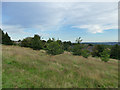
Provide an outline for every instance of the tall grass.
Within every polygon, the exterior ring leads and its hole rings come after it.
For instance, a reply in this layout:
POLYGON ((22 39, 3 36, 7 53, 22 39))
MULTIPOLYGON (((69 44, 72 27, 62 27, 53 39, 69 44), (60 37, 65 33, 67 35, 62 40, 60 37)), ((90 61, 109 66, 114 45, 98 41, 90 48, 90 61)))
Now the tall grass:
POLYGON ((70 53, 69 52, 65 52, 64 54, 53 56, 47 55, 45 51, 43 50, 36 51, 29 48, 20 47, 16 46, 3 46, 2 49, 3 67, 2 71, 3 73, 3 77, 2 75, 3 83, 2 81, 3 88, 117 88, 118 86, 118 61, 116 60, 111 59, 110 61, 106 63, 101 61, 99 58, 95 58, 91 57, 85 58, 81 56, 74 56, 70 53))

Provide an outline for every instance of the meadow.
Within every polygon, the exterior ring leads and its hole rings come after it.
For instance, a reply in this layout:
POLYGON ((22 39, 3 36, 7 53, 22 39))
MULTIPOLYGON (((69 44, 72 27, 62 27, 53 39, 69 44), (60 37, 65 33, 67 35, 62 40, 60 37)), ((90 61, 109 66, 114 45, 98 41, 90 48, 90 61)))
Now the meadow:
POLYGON ((21 47, 17 46, 9 46, 3 45, 2 48, 2 87, 5 88, 117 88, 118 86, 118 60, 112 59, 109 60, 111 61, 105 62, 101 61, 100 58, 96 58, 92 57, 85 58, 81 56, 75 56, 70 53, 65 51, 63 54, 57 55, 52 56, 47 54, 46 51, 42 50, 34 50, 30 48, 21 47))

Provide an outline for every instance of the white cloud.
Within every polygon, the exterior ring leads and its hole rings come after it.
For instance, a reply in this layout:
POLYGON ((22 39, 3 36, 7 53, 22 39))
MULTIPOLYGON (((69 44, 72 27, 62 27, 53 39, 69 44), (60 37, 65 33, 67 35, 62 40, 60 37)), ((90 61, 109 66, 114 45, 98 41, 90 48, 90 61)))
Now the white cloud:
POLYGON ((68 26, 76 28, 87 28, 88 30, 88 32, 95 33, 103 33, 105 29, 106 30, 113 29, 117 29, 116 27, 118 24, 118 12, 117 7, 118 9, 118 3, 109 3, 101 2, 103 3, 95 2, 94 3, 88 2, 71 2, 73 3, 65 2, 66 3, 62 2, 53 2, 47 3, 49 2, 44 3, 38 2, 36 3, 16 3, 12 4, 8 3, 7 4, 3 4, 3 15, 9 17, 8 19, 9 19, 8 21, 3 18, 4 25, 8 25, 2 28, 11 33, 21 34, 26 33, 25 29, 28 28, 33 28, 37 30, 39 30, 39 32, 43 32, 43 36, 44 35, 44 31, 48 31, 61 30, 61 27, 68 26))
MULTIPOLYGON (((84 26, 86 25, 93 28, 92 30, 90 29, 88 29, 89 32, 96 33, 101 33, 105 30, 110 28, 111 29, 116 29, 118 28, 114 28, 118 25, 118 10, 117 3, 89 3, 91 2, 87 3, 82 2, 80 3, 54 3, 50 4, 51 9, 48 8, 48 10, 52 11, 52 13, 54 17, 50 17, 51 18, 46 21, 49 21, 45 27, 45 28, 48 27, 54 27, 54 28, 56 31, 55 27, 58 28, 57 30, 63 26, 67 25, 76 26, 84 26)), ((48 13, 47 17, 49 17, 49 15, 48 13)), ((43 26, 44 28, 44 25, 43 26)))
POLYGON ((26 33, 24 32, 25 28, 24 28, 19 25, 2 25, 2 29, 6 32, 13 33, 22 34, 26 33))
POLYGON ((110 25, 106 26, 94 25, 82 25, 80 26, 72 26, 72 28, 78 28, 83 29, 81 28, 86 29, 88 29, 88 32, 95 34, 98 33, 103 33, 105 29, 106 30, 113 29, 117 29, 117 26, 114 26, 110 25))
POLYGON ((25 28, 19 25, 2 25, 2 29, 5 33, 6 32, 11 36, 12 36, 13 41, 14 40, 18 40, 18 38, 22 40, 24 38, 34 36, 34 34, 38 34, 39 35, 43 37, 43 38, 50 35, 48 35, 48 34, 43 32, 40 30, 35 30, 34 29, 34 33, 33 32, 32 34, 33 30, 30 29, 32 28, 25 28), (28 30, 30 31, 25 31, 28 30), (28 32, 31 31, 32 31, 32 32, 28 32))
MULTIPOLYGON (((16 8, 16 4, 2 4, 6 6, 8 6, 4 9, 3 7, 3 13, 5 13, 5 17, 8 14, 10 18, 8 19, 10 19, 7 23, 7 24, 11 24, 13 25, 17 24, 24 27, 28 27, 39 28, 43 30, 52 30, 57 28, 57 29, 61 27, 63 25, 71 25, 76 26, 92 24, 117 24, 117 13, 118 15, 117 7, 117 3, 99 3, 97 2, 93 3, 89 2, 89 3, 80 2, 76 3, 77 2, 69 3, 64 3, 62 2, 58 3, 52 2, 54 3, 29 3, 23 4, 22 9, 21 6, 22 4, 17 3, 17 7, 16 8), (22 12, 22 16, 21 14, 22 12)), ((3 22, 5 21, 3 17, 3 22)))
POLYGON ((73 8, 72 8, 71 12, 72 10, 73 12, 72 14, 68 14, 72 16, 67 16, 70 18, 67 23, 70 23, 72 26, 72 28, 77 28, 81 29, 84 28, 88 29, 88 32, 96 34, 94 33, 103 33, 105 29, 106 30, 113 29, 118 29, 118 14, 117 3, 89 3, 87 4, 86 3, 82 4, 83 6, 79 7, 81 6, 76 5, 77 7, 77 9, 73 8))

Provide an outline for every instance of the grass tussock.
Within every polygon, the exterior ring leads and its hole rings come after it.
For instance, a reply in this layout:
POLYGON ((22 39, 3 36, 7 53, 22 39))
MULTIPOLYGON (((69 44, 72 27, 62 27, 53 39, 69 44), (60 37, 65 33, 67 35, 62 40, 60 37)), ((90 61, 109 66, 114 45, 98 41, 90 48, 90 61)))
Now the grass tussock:
POLYGON ((70 53, 68 52, 64 52, 64 54, 53 56, 47 55, 45 51, 43 50, 33 50, 29 48, 20 47, 16 46, 2 46, 2 53, 3 77, 2 75, 3 83, 2 81, 3 88, 101 88, 99 87, 106 88, 114 88, 118 87, 118 61, 116 60, 111 59, 110 61, 106 63, 101 61, 99 58, 88 57, 88 59, 81 56, 74 56, 70 53))

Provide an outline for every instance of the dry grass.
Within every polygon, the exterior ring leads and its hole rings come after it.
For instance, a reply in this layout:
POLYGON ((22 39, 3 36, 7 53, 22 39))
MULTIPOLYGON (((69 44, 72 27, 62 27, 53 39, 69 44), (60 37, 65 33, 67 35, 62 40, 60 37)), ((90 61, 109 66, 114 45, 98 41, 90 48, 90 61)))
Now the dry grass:
POLYGON ((103 62, 98 58, 89 57, 88 59, 84 58, 81 56, 74 56, 70 53, 69 52, 65 52, 64 54, 53 56, 47 55, 45 51, 44 50, 36 51, 29 48, 25 48, 16 46, 4 46, 2 47, 3 59, 3 88, 15 88, 13 87, 20 88, 33 88, 31 87, 38 88, 42 87, 51 88, 56 88, 54 87, 61 88, 74 88, 72 87, 79 88, 92 88, 103 87, 101 88, 107 87, 111 88, 112 87, 116 88, 118 85, 118 62, 119 61, 111 59, 108 63, 103 62))

